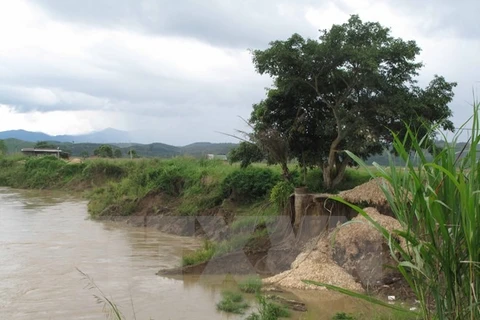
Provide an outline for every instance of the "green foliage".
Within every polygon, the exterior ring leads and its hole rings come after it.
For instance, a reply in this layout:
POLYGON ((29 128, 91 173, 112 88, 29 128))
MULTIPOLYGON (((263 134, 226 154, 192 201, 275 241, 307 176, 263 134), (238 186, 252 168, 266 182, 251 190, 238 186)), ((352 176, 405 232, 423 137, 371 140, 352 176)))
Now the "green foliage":
POLYGON ((217 309, 226 312, 238 314, 244 314, 245 310, 249 308, 249 304, 244 301, 242 294, 234 292, 228 291, 224 291, 222 294, 222 300, 217 303, 217 309))
POLYGON ((292 183, 287 181, 279 181, 272 189, 270 195, 270 201, 275 204, 277 208, 282 209, 286 207, 288 203, 290 195, 294 192, 294 187, 292 183))
POLYGON ((123 156, 121 149, 115 149, 114 152, 114 157, 117 158, 122 158, 123 156))
POLYGON ((259 147, 253 143, 249 142, 243 141, 235 148, 230 151, 228 157, 230 163, 240 162, 240 168, 247 168, 250 164, 264 160, 265 156, 259 147))
POLYGON ((127 155, 131 158, 138 158, 138 154, 136 150, 130 149, 132 150, 128 150, 127 153, 127 155))
POLYGON ((57 149, 57 146, 51 142, 45 141, 38 141, 34 146, 34 148, 41 149, 57 149))
POLYGON ((323 173, 320 169, 316 168, 307 171, 305 185, 308 188, 309 192, 324 192, 325 188, 323 184, 323 173))
POLYGON ((382 152, 392 142, 392 133, 404 132, 404 122, 409 123, 420 137, 426 132, 422 124, 438 125, 447 130, 453 130, 453 123, 447 119, 453 115, 447 105, 452 101, 455 83, 450 83, 440 76, 436 76, 426 88, 419 88, 414 80, 422 66, 416 59, 421 49, 414 42, 392 37, 389 30, 378 23, 360 21, 358 16, 352 15, 346 23, 332 26, 329 30, 323 30, 318 40, 305 39, 296 33, 284 41, 273 41, 267 50, 253 50, 253 61, 258 72, 274 77, 274 83, 264 100, 255 105, 249 122, 255 130, 251 136, 272 138, 285 144, 275 143, 274 153, 283 155, 272 159, 283 166, 286 158, 295 158, 304 166, 316 165, 322 168, 324 184, 327 189, 334 189, 342 180, 346 168, 353 163, 343 150, 350 150, 363 159, 382 152))
POLYGON ((274 186, 280 179, 279 175, 271 170, 264 168, 251 167, 240 170, 236 170, 226 177, 222 184, 223 191, 225 197, 229 197, 238 202, 246 202, 262 198, 269 194, 269 193, 274 186))
MULTIPOLYGON (((237 218, 231 223, 230 228, 234 231, 247 230, 251 230, 255 227, 258 227, 264 225, 269 221, 273 221, 274 217, 273 215, 263 215, 263 213, 259 213, 258 215, 256 214, 252 215, 244 216, 237 218)), ((276 208, 273 214, 277 215, 278 214, 278 210, 276 208)))
MULTIPOLYGON (((127 200, 131 203, 151 192, 164 194, 180 200, 175 206, 174 210, 183 215, 193 215, 221 204, 223 197, 223 193, 221 183, 226 176, 235 169, 225 163, 214 161, 199 160, 190 158, 176 158, 169 160, 154 159, 133 161, 125 160, 117 163, 123 163, 126 172, 121 181, 117 182, 109 188, 113 189, 107 193, 103 192, 95 194, 95 205, 90 206, 90 212, 94 217, 105 210, 108 203, 119 206, 127 200)), ((109 161, 116 164, 116 161, 109 161)))
POLYGON ((102 145, 93 151, 93 154, 98 157, 107 158, 113 158, 114 156, 114 152, 112 146, 108 145, 102 145))
POLYGON ((95 161, 90 161, 85 167, 82 173, 85 178, 90 178, 90 179, 94 178, 103 177, 107 179, 117 179, 121 178, 126 175, 127 171, 123 166, 121 166, 119 162, 115 162, 106 160, 97 160, 95 161))
MULTIPOLYGON (((388 181, 393 188, 382 187, 394 214, 402 226, 402 230, 390 232, 371 219, 364 211, 355 206, 350 205, 371 222, 373 226, 381 232, 388 241, 392 254, 398 254, 401 258, 391 255, 398 260, 398 269, 407 281, 419 300, 424 319, 480 319, 480 306, 478 302, 478 293, 480 289, 479 269, 480 261, 480 231, 478 227, 480 223, 480 167, 478 157, 480 142, 480 104, 476 103, 474 108, 470 144, 464 146, 464 150, 459 154, 455 153, 457 140, 461 132, 457 134, 451 142, 445 138, 444 147, 431 160, 427 158, 424 151, 428 146, 428 133, 424 139, 417 139, 411 128, 407 127, 407 133, 405 137, 394 135, 394 148, 406 163, 404 167, 399 168, 392 163, 387 170, 379 166, 371 174, 379 175, 388 181), (417 162, 412 162, 409 158, 410 145, 413 148, 417 162), (400 241, 390 241, 394 237, 400 241)), ((353 154, 349 154, 367 170, 367 166, 353 154)))
POLYGON ((238 284, 240 290, 246 293, 259 293, 263 285, 261 278, 257 277, 249 277, 238 284))
POLYGON ((268 300, 265 296, 261 295, 257 295, 258 307, 258 311, 249 315, 245 320, 278 320, 279 318, 283 318, 290 317, 290 313, 288 309, 280 305, 268 300))
POLYGON ((53 156, 45 156, 43 157, 32 157, 27 159, 25 163, 25 174, 27 178, 26 187, 31 188, 36 188, 40 189, 49 186, 53 185, 58 182, 58 177, 59 173, 63 168, 67 164, 63 161, 53 156))
POLYGON ((210 241, 206 240, 205 240, 202 248, 198 250, 191 252, 193 253, 185 254, 182 258, 182 266, 194 265, 200 263, 210 260, 215 254, 216 250, 216 245, 210 241))
POLYGON ((0 140, 0 156, 4 156, 8 153, 8 149, 4 141, 2 140, 0 140))
POLYGON ((343 312, 338 312, 340 313, 336 313, 332 318, 332 320, 356 320, 358 319, 354 316, 350 314, 347 314, 343 312))
POLYGON ((24 167, 24 159, 26 159, 22 156, 8 156, 4 157, 0 157, 0 186, 9 186, 18 188, 22 187, 22 182, 26 180, 26 175, 24 167))
POLYGON ((80 157, 84 158, 85 159, 89 157, 89 155, 88 151, 83 151, 80 153, 80 157))

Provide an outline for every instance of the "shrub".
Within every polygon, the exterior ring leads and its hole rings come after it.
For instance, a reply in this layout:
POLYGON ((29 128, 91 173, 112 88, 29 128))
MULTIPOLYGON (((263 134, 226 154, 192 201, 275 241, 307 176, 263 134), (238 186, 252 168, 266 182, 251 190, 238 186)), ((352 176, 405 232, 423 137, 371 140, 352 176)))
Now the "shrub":
POLYGON ((246 312, 244 311, 249 308, 249 303, 245 302, 243 296, 239 293, 228 291, 223 291, 222 294, 222 300, 217 303, 217 309, 226 312, 238 314, 242 314, 246 312))
POLYGON ((112 179, 118 179, 126 175, 126 170, 120 166, 117 162, 106 160, 96 160, 88 163, 85 167, 82 173, 84 177, 89 178, 97 178, 101 176, 112 179))
POLYGON ((207 241, 204 241, 203 247, 191 253, 187 254, 182 257, 182 266, 194 265, 200 263, 210 260, 215 254, 216 252, 216 246, 211 241, 205 240, 207 241))
POLYGON ((288 203, 290 195, 294 192, 294 188, 293 184, 287 181, 279 181, 272 189, 270 193, 270 201, 275 204, 277 208, 282 209, 286 207, 288 203))
POLYGON ((280 175, 278 173, 266 168, 250 167, 245 169, 238 169, 227 176, 223 182, 222 189, 225 197, 229 197, 239 202, 249 202, 260 198, 264 198, 270 191, 273 187, 280 179, 280 175))
POLYGON ((308 171, 306 177, 306 187, 308 188, 309 192, 324 192, 325 190, 323 183, 323 174, 322 170, 316 168, 308 171))
POLYGON ((356 320, 357 318, 352 315, 344 313, 345 312, 338 312, 340 313, 336 313, 332 318, 332 320, 356 320))

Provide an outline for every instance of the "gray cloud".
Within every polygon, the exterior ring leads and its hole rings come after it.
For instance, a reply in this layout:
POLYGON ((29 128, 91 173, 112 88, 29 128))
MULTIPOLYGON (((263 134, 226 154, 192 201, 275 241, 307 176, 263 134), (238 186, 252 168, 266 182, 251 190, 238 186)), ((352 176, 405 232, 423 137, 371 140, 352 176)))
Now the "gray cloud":
POLYGON ((303 18, 305 6, 310 5, 319 5, 318 1, 309 0, 287 1, 264 0, 260 1, 250 0, 237 1, 209 0, 200 1, 194 0, 173 1, 167 0, 85 0, 81 1, 73 0, 31 0, 41 6, 53 15, 65 20, 80 22, 108 27, 126 27, 157 34, 190 37, 216 45, 241 48, 256 48, 265 47, 270 41, 288 36, 295 32, 305 34, 313 32, 312 28, 303 18), (282 6, 287 6, 282 14, 282 6))
MULTIPOLYGON (((80 40, 102 34, 100 40, 78 48, 72 42, 65 45, 68 49, 65 55, 62 46, 51 49, 52 44, 33 43, 27 50, 23 47, 15 47, 20 54, 3 55, 0 46, 0 103, 12 106, 19 112, 69 110, 97 110, 123 115, 131 130, 143 130, 146 141, 150 137, 170 143, 183 144, 200 140, 220 141, 229 139, 214 131, 232 133, 243 124, 236 116, 249 117, 251 105, 264 97, 264 88, 270 84, 270 79, 255 74, 251 61, 242 54, 246 48, 264 48, 271 40, 284 39, 295 32, 315 38, 318 34, 305 18, 305 10, 309 5, 317 9, 332 2, 344 13, 355 13, 347 0, 317 2, 312 0, 282 1, 265 0, 261 1, 187 0, 174 2, 165 0, 28 0, 40 7, 52 21, 62 21, 82 32, 80 40), (168 41, 183 43, 176 47, 168 41)), ((446 0, 438 1, 428 0, 420 5, 412 0, 399 3, 388 0, 398 12, 411 17, 412 24, 419 25, 423 34, 439 36, 450 30, 469 41, 479 36, 480 28, 475 28, 473 16, 480 8, 475 1, 466 1, 453 5, 446 0)), ((458 94, 452 108, 456 115, 466 114, 464 103, 470 96, 472 82, 478 73, 478 57, 457 51, 465 49, 452 48, 450 53, 445 52, 447 48, 443 42, 441 49, 429 48, 425 79, 430 79, 434 72, 445 75, 449 81, 459 81, 458 94)))
POLYGON ((449 0, 426 0, 422 1, 412 0, 405 0, 401 1, 391 0, 387 2, 398 10, 408 14, 410 17, 424 23, 419 24, 425 33, 441 37, 445 37, 451 31, 455 36, 468 39, 480 39, 480 28, 478 25, 478 14, 480 11, 480 1, 476 0, 459 0, 455 1, 449 0))

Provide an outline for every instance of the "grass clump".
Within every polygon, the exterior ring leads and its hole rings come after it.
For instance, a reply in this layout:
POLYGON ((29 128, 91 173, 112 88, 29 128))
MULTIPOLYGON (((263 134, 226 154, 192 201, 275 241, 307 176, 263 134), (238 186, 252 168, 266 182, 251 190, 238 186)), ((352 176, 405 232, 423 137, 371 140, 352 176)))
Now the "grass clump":
POLYGON ((212 242, 207 240, 205 241, 204 242, 203 247, 198 250, 192 252, 187 254, 182 257, 182 266, 186 266, 193 265, 207 261, 211 259, 215 254, 217 250, 216 249, 216 245, 212 242))
POLYGON ((356 320, 359 319, 354 316, 353 315, 342 312, 337 312, 332 318, 332 320, 356 320))
POLYGON ((242 294, 230 291, 222 291, 222 300, 217 303, 217 309, 221 311, 238 314, 244 314, 249 307, 248 303, 244 301, 244 298, 242 294))
POLYGON ((285 307, 269 300, 263 295, 258 295, 257 300, 258 304, 257 311, 249 315, 245 320, 277 320, 281 318, 288 318, 291 314, 289 310, 285 307))
POLYGON ((290 195, 294 192, 294 186, 291 182, 285 181, 280 181, 271 189, 270 196, 270 201, 274 204, 275 204, 278 209, 282 209, 286 207, 288 203, 290 195))
POLYGON ((262 285, 262 280, 258 277, 250 277, 242 281, 238 284, 240 290, 246 293, 256 293, 260 292, 261 289, 263 284, 262 285))

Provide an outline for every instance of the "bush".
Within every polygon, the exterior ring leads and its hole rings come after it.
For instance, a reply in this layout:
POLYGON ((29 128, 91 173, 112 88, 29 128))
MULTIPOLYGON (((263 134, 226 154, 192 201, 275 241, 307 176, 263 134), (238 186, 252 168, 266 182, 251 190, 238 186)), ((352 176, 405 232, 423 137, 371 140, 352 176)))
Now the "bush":
POLYGON ((207 240, 205 240, 202 248, 191 253, 187 254, 182 257, 182 266, 194 265, 200 263, 210 260, 215 254, 216 252, 216 246, 211 242, 207 240))
POLYGON ((243 296, 239 293, 228 291, 223 291, 222 294, 222 300, 217 303, 217 309, 226 312, 238 314, 242 314, 246 312, 244 311, 249 308, 249 304, 245 302, 243 296))
POLYGON ((126 175, 126 170, 117 163, 112 161, 106 160, 96 160, 88 163, 85 167, 82 173, 85 178, 97 178, 101 176, 112 179, 118 179, 126 175))
POLYGON ((340 313, 336 313, 332 318, 332 320, 356 320, 357 318, 352 315, 342 312, 340 313))
POLYGON ((280 174, 269 169, 266 168, 250 167, 246 169, 239 169, 233 172, 226 177, 222 184, 222 188, 225 198, 230 197, 234 200, 240 202, 250 202, 265 197, 280 179, 280 174))
POLYGON ((282 209, 286 207, 288 203, 290 195, 294 192, 294 187, 292 183, 285 181, 279 181, 272 189, 270 195, 270 201, 275 204, 277 208, 282 209))
POLYGON ((306 187, 308 188, 309 192, 324 192, 325 190, 323 183, 323 174, 322 170, 316 168, 308 171, 306 177, 306 187))

